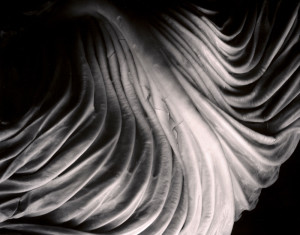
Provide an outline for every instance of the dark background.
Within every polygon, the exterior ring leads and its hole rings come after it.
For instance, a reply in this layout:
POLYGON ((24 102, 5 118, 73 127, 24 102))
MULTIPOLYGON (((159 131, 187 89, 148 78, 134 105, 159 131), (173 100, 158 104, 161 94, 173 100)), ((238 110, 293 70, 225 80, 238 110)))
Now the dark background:
MULTIPOLYGON (((263 189, 258 203, 255 209, 249 212, 245 211, 239 221, 235 223, 232 234, 237 235, 300 235, 300 194, 298 188, 299 188, 300 170, 300 146, 299 143, 297 148, 293 155, 282 166, 280 170, 279 179, 270 187, 266 189, 263 189)), ((19 1, 14 0, 10 1, 0 1, 0 31, 17 31, 29 25, 34 21, 34 17, 23 16, 22 12, 36 9, 36 8, 47 1, 41 0, 19 1)), ((149 5, 158 3, 160 1, 154 0, 156 1, 146 1, 149 5)), ((131 7, 131 5, 124 2, 121 4, 131 7)), ((208 1, 211 3, 215 3, 219 1, 208 1)), ((143 2, 141 1, 135 0, 135 2, 143 2)))
POLYGON ((299 190, 300 168, 300 143, 293 155, 281 166, 278 180, 271 186, 269 188, 263 189, 256 207, 253 211, 245 211, 239 221, 235 223, 233 230, 232 235, 300 235, 300 194, 299 190))

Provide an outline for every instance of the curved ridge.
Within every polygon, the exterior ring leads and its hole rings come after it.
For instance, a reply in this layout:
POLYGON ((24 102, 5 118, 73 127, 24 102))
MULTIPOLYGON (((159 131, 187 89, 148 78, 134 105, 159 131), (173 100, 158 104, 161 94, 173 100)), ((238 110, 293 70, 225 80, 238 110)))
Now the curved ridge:
POLYGON ((58 4, 45 15, 50 47, 44 47, 42 56, 36 47, 34 52, 40 59, 38 65, 46 69, 40 77, 47 89, 41 100, 34 101, 31 107, 16 122, 1 124, 0 139, 0 193, 0 229, 42 234, 230 234, 234 221, 239 218, 243 210, 252 210, 256 205, 261 189, 270 186, 277 179, 280 166, 291 156, 300 139, 299 118, 299 89, 300 85, 299 66, 299 3, 290 5, 283 2, 271 7, 267 0, 262 3, 255 2, 235 17, 194 3, 186 3, 157 12, 146 19, 134 15, 106 0, 89 0, 84 4, 78 1, 66 1, 63 5, 58 4), (222 15, 226 20, 221 26, 216 17, 222 15))

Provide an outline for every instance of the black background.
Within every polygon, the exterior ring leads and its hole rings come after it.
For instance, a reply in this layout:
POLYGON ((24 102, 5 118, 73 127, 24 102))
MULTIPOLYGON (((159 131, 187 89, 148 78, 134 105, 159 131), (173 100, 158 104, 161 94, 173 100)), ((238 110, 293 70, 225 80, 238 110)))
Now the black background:
MULTIPOLYGON (((281 167, 278 180, 270 187, 266 189, 263 189, 258 203, 255 209, 249 212, 245 211, 239 221, 235 223, 232 234, 235 235, 286 235, 300 235, 300 195, 299 191, 300 167, 300 147, 299 143, 297 148, 293 155, 281 167)), ((21 12, 34 9, 46 0, 33 0, 29 1, 0 1, 0 30, 17 30, 21 27, 26 27, 26 24, 30 24, 30 19, 26 21, 23 21, 24 17, 21 12)))

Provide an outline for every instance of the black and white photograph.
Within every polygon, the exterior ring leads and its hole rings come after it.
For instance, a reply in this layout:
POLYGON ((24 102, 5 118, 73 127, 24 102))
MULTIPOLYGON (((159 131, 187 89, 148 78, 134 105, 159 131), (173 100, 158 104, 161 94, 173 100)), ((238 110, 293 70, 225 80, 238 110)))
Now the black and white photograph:
POLYGON ((0 5, 0 235, 300 235, 300 0, 25 0, 1 0, 0 5))

